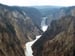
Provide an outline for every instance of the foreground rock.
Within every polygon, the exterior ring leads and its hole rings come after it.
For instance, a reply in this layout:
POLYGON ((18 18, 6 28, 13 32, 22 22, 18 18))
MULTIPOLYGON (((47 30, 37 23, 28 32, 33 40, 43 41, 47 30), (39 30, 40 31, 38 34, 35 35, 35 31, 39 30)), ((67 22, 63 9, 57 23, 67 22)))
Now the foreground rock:
POLYGON ((67 17, 63 17, 62 19, 52 21, 51 26, 52 27, 49 27, 47 31, 42 35, 42 37, 35 42, 32 47, 33 51, 33 55, 36 56, 75 56, 75 17, 69 16, 65 16, 67 17))
POLYGON ((10 23, 3 18, 2 17, 1 15, 0 17, 0 56, 25 56, 24 51, 21 45, 20 41, 17 36, 14 28, 10 23))

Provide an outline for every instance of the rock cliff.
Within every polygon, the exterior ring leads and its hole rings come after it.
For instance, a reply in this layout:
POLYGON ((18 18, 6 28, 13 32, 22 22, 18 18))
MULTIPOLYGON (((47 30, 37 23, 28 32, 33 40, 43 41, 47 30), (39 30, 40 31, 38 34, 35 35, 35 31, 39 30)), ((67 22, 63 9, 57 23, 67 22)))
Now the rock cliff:
POLYGON ((47 13, 50 13, 46 16, 48 17, 46 21, 47 25, 49 25, 53 19, 54 20, 59 19, 65 16, 70 16, 68 15, 75 16, 75 6, 70 6, 72 7, 63 7, 56 9, 51 10, 47 13))
POLYGON ((51 23, 51 25, 47 30, 40 38, 41 39, 39 39, 34 43, 32 47, 33 51, 33 55, 36 56, 75 56, 75 17, 71 16, 67 16, 65 17, 60 18, 62 19, 57 20, 53 20, 51 23))
POLYGON ((25 56, 23 48, 21 45, 20 41, 17 36, 16 33, 15 29, 12 25, 11 23, 10 25, 10 22, 6 20, 0 15, 0 56, 25 56))
POLYGON ((24 52, 25 44, 26 42, 34 40, 36 35, 38 35, 42 33, 41 29, 40 31, 40 26, 37 26, 41 23, 37 24, 39 23, 35 22, 38 21, 39 18, 41 21, 40 17, 41 19, 41 17, 40 13, 37 9, 29 7, 25 7, 11 6, 4 5, 0 4, 0 56, 25 56, 24 52), (37 19, 36 21, 35 20, 33 19, 37 19), (36 12, 36 16, 35 14, 36 12))
MULTIPOLYGON (((13 7, 7 6, 6 5, 2 5, 2 4, 0 5, 0 14, 3 18, 2 19, 4 18, 5 19, 5 22, 6 20, 10 22, 10 24, 14 27, 16 34, 21 41, 21 42, 25 43, 26 42, 30 40, 35 39, 35 36, 38 35, 42 32, 36 23, 35 24, 31 17, 30 16, 29 17, 27 11, 24 11, 25 8, 24 9, 20 7, 15 7, 14 5, 13 7)), ((35 19, 37 18, 34 13, 33 13, 34 15, 33 17, 35 16, 36 17, 35 19)), ((30 15, 33 15, 30 13, 30 15)), ((29 8, 31 10, 31 8, 29 8)), ((34 10, 36 10, 35 8, 34 10)), ((37 11, 35 11, 37 13, 37 11)), ((26 8, 27 9, 27 8, 26 8)), ((33 12, 33 11, 32 11, 33 12)), ((37 15, 38 16, 38 15, 37 15)), ((10 27, 10 26, 9 26, 10 27)))

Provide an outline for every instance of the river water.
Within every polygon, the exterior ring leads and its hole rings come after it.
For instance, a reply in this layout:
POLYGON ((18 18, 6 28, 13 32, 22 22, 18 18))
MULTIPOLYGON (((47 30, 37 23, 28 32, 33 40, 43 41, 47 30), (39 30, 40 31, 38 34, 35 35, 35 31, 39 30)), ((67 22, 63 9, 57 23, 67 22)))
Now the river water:
MULTIPOLYGON (((28 56, 34 56, 32 54, 33 52, 31 48, 31 47, 35 42, 36 41, 41 37, 41 35, 37 35, 39 36, 36 36, 36 39, 32 41, 26 43, 26 48, 25 55, 28 56)), ((41 25, 41 29, 44 31, 46 31, 48 26, 45 24, 46 18, 48 17, 43 17, 42 20, 41 25)))

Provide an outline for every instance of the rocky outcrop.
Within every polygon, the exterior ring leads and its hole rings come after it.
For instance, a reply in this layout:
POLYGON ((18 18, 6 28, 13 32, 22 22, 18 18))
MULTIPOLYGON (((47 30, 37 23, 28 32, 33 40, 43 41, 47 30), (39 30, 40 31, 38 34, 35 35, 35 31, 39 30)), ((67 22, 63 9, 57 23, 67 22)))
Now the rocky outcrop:
POLYGON ((57 20, 53 20, 51 23, 51 25, 47 30, 40 38, 41 39, 39 39, 34 43, 32 47, 33 51, 33 55, 36 56, 75 56, 75 17, 71 16, 65 16, 67 17, 63 17, 62 19, 57 20))

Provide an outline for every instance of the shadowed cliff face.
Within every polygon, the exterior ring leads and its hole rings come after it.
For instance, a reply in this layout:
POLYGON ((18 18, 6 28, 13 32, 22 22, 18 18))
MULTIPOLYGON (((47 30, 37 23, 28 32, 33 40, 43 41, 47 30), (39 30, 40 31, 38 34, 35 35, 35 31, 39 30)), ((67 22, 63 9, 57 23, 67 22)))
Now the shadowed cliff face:
POLYGON ((71 16, 65 16, 67 17, 63 17, 62 19, 52 21, 51 24, 51 25, 47 30, 41 37, 41 38, 36 41, 33 45, 32 47, 33 51, 33 55, 36 56, 75 56, 74 52, 75 54, 75 17, 71 16))
POLYGON ((3 18, 2 17, 1 15, 0 18, 0 56, 25 56, 24 51, 21 45, 20 41, 17 36, 15 30, 15 28, 11 25, 9 21, 7 21, 3 18))

